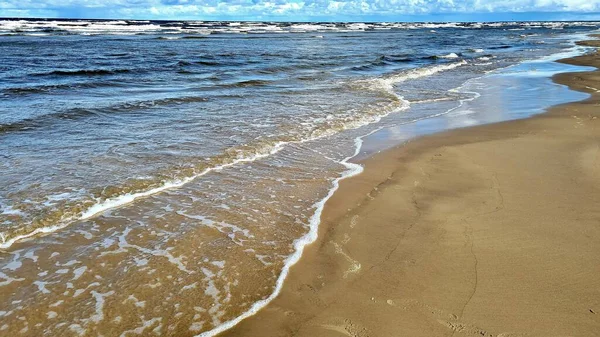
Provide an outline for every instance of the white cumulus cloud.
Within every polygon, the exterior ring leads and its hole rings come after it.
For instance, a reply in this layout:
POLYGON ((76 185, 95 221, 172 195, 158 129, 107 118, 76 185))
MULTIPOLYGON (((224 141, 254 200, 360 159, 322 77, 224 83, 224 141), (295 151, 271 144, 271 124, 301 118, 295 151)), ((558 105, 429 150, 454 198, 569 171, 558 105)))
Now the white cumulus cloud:
POLYGON ((246 19, 262 19, 275 17, 292 19, 296 18, 327 17, 334 19, 338 16, 365 17, 390 17, 406 15, 470 13, 551 12, 574 12, 593 13, 600 12, 600 0, 0 0, 0 17, 50 15, 68 17, 116 17, 182 19, 188 18, 207 19, 220 17, 246 19))

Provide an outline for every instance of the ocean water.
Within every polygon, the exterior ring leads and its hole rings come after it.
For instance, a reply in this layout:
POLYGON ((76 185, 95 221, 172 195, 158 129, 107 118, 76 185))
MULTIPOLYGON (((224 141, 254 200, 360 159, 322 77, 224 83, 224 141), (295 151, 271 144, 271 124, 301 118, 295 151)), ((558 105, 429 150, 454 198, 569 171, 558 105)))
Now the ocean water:
POLYGON ((0 334, 39 335, 212 335, 262 307, 276 294, 291 264, 298 259, 305 244, 314 240, 323 204, 334 191, 340 179, 362 171, 354 161, 365 138, 371 152, 419 135, 446 129, 530 116, 553 104, 586 97, 550 82, 551 73, 577 69, 552 62, 553 57, 586 52, 571 42, 598 27, 598 23, 382 24, 268 23, 27 20, 0 20, 0 249, 0 334))

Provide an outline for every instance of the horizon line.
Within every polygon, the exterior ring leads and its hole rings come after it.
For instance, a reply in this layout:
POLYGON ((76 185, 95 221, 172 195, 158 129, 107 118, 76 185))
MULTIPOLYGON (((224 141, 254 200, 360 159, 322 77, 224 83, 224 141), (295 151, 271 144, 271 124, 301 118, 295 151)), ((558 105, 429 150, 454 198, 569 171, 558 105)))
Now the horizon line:
MULTIPOLYGON (((495 23, 516 22, 520 23, 525 22, 546 22, 550 23, 565 22, 600 22, 600 20, 535 20, 531 19, 517 20, 477 21, 478 20, 470 21, 463 20, 449 21, 390 21, 386 20, 378 21, 369 21, 349 20, 345 21, 325 20, 302 20, 296 21, 274 20, 260 20, 244 19, 240 20, 228 19, 211 19, 207 20, 203 19, 154 19, 108 18, 87 18, 65 17, 6 17, 0 16, 0 20, 58 20, 73 21, 78 20, 101 21, 139 21, 170 22, 174 21, 183 22, 201 21, 204 22, 237 22, 260 23, 347 23, 429 23, 495 23)), ((517 14, 538 13, 536 12, 520 12, 517 14)), ((448 15, 446 14, 428 14, 431 15, 448 15)), ((511 14, 510 12, 498 14, 511 14)))

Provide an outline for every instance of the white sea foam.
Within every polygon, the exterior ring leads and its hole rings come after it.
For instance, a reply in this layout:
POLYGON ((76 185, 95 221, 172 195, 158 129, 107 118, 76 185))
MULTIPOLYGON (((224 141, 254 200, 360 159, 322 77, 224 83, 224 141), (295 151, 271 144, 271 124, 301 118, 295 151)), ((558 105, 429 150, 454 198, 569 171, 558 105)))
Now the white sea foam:
MULTIPOLYGON (((158 317, 153 318, 149 320, 146 320, 142 317, 141 316, 142 325, 133 329, 129 330, 127 330, 121 333, 120 337, 124 337, 128 336, 132 334, 136 335, 140 335, 144 334, 144 331, 149 328, 162 321, 162 318, 158 317)), ((154 330, 161 329, 159 328, 163 325, 159 324, 157 328, 153 329, 154 330)))
POLYGON ((199 215, 192 215, 177 211, 176 213, 183 216, 191 219, 198 220, 203 224, 207 226, 215 229, 222 233, 227 235, 232 241, 238 244, 242 245, 240 239, 235 238, 237 234, 240 233, 247 238, 251 238, 255 237, 253 236, 248 229, 243 229, 237 226, 221 221, 216 221, 212 220, 207 217, 199 215))
POLYGON ((22 266, 22 263, 20 259, 21 254, 15 251, 13 260, 9 263, 2 267, 3 271, 5 269, 11 270, 9 271, 14 271, 18 269, 22 266))
POLYGON ((439 57, 444 58, 452 59, 460 57, 455 53, 449 53, 449 54, 441 56, 439 57))
POLYGON ((74 270, 73 271, 74 276, 73 276, 72 280, 76 280, 80 278, 87 269, 87 268, 85 265, 74 270))
POLYGON ((440 23, 303 23, 290 24, 255 22, 233 22, 229 23, 215 22, 196 22, 176 23, 172 22, 167 25, 158 22, 142 21, 89 21, 79 20, 75 21, 37 20, 0 20, 0 34, 42 35, 63 34, 96 35, 107 34, 116 35, 155 34, 201 34, 205 35, 218 33, 240 34, 287 33, 342 32, 362 32, 374 30, 407 29, 427 29, 434 33, 436 29, 444 29, 448 28, 473 29, 504 27, 514 27, 510 30, 524 30, 543 27, 553 29, 562 29, 566 27, 581 26, 593 27, 598 25, 598 22, 511 22, 486 23, 458 23, 454 22, 440 23))
POLYGON ((358 81, 356 83, 361 84, 367 89, 383 90, 399 99, 403 99, 394 93, 394 86, 405 81, 434 75, 440 72, 454 69, 468 63, 464 59, 462 61, 458 62, 421 68, 411 70, 387 77, 358 81))
POLYGON ((46 284, 50 284, 48 282, 38 281, 34 281, 33 284, 34 284, 38 287, 38 291, 39 291, 44 294, 47 294, 51 292, 46 288, 46 284))
POLYGON ((438 97, 436 98, 424 99, 420 100, 410 101, 411 104, 434 103, 433 102, 447 101, 452 100, 454 99, 451 97, 438 97))
MULTIPOLYGON (((554 61, 566 58, 569 58, 584 54, 585 52, 596 49, 592 47, 573 45, 573 47, 561 52, 550 55, 535 60, 531 60, 528 62, 543 62, 554 61)), ((579 37, 578 36, 577 41, 585 38, 579 37)))
POLYGON ((0 203, 0 206, 2 206, 2 213, 0 213, 0 214, 9 215, 23 215, 25 214, 21 211, 17 209, 15 209, 10 206, 6 206, 0 203))

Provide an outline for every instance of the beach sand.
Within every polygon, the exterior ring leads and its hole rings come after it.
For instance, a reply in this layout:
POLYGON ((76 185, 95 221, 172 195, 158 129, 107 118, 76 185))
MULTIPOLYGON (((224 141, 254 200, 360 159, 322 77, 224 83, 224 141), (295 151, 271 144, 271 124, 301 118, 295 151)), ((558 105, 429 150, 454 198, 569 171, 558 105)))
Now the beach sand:
MULTIPOLYGON (((365 159, 365 173, 342 182, 340 188, 326 204, 317 241, 308 247, 299 263, 292 268, 280 295, 263 310, 226 332, 222 336, 594 336, 600 336, 600 103, 600 71, 556 75, 554 81, 593 94, 589 100, 555 107, 544 114, 527 119, 455 130, 420 138, 365 159)), ((596 53, 561 61, 570 64, 600 66, 600 54, 596 53)), ((598 46, 598 41, 581 43, 598 46)))

